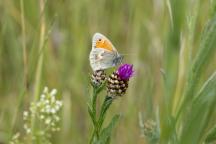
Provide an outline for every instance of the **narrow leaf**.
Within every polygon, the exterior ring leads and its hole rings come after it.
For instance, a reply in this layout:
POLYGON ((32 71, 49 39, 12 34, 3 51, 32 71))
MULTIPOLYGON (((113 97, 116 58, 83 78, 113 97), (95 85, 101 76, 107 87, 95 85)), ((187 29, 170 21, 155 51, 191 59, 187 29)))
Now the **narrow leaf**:
POLYGON ((103 124, 106 114, 107 111, 112 103, 113 99, 114 98, 108 97, 106 97, 104 101, 101 109, 100 116, 98 122, 98 126, 99 132, 103 124))
POLYGON ((211 143, 215 141, 216 141, 216 125, 211 129, 210 129, 205 140, 206 143, 211 143))
POLYGON ((110 141, 111 136, 112 132, 112 131, 115 127, 120 118, 120 115, 115 115, 112 119, 112 120, 108 126, 102 130, 98 144, 108 144, 110 141))
POLYGON ((216 84, 216 72, 206 81, 196 97, 193 99, 191 108, 190 108, 187 116, 185 120, 186 123, 185 124, 182 131, 181 142, 179 143, 198 143, 201 138, 205 135, 204 130, 207 125, 208 122, 211 118, 212 114, 212 110, 215 109, 216 95, 216 88, 215 90, 216 84))
POLYGON ((192 99, 194 95, 194 89, 195 91, 199 81, 199 79, 203 71, 207 66, 209 63, 210 58, 214 52, 216 48, 216 14, 207 24, 205 27, 205 28, 201 37, 201 40, 199 48, 197 55, 196 55, 190 72, 188 82, 186 94, 186 99, 187 101, 190 97, 192 99))

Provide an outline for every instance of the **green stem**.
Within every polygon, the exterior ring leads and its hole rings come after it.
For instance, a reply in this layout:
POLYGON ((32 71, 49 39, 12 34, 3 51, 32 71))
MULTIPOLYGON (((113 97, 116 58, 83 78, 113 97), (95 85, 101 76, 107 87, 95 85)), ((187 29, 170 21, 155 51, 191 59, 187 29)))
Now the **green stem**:
POLYGON ((112 103, 113 99, 112 97, 109 97, 107 95, 104 101, 102 106, 101 111, 98 122, 97 123, 97 129, 99 133, 100 131, 102 126, 105 119, 105 118, 107 111, 112 103))
MULTIPOLYGON (((40 85, 41 81, 42 69, 44 53, 43 51, 39 56, 39 58, 37 66, 36 75, 35 84, 34 93, 34 97, 33 101, 35 102, 38 99, 39 95, 40 85)), ((40 0, 39 3, 40 7, 38 8, 40 8, 41 20, 40 35, 39 48, 39 52, 41 52, 44 46, 45 38, 45 31, 46 27, 45 22, 45 17, 46 16, 42 15, 44 8, 44 0, 40 0)), ((35 120, 34 116, 31 120, 31 126, 32 132, 32 136, 34 136, 35 132, 35 120)), ((34 143, 33 141, 32 143, 34 143)))
POLYGON ((90 140, 89 144, 92 144, 94 142, 95 134, 98 139, 99 136, 97 132, 97 127, 96 112, 96 105, 98 93, 99 93, 98 88, 93 86, 92 103, 91 101, 92 105, 91 104, 92 109, 92 119, 94 127, 94 129, 90 140))
POLYGON ((95 137, 97 141, 98 140, 100 135, 100 131, 104 120, 107 109, 108 109, 112 102, 112 98, 110 97, 106 97, 101 107, 101 111, 99 116, 99 120, 97 122, 97 115, 96 106, 98 94, 104 89, 105 83, 103 83, 103 84, 99 86, 94 86, 93 84, 93 91, 91 103, 91 108, 89 110, 90 115, 92 119, 93 123, 94 126, 92 135, 91 136, 89 144, 93 144, 95 140, 95 137))
POLYGON ((89 144, 92 144, 94 139, 95 132, 93 131, 91 136, 89 144))
POLYGON ((92 103, 92 109, 95 122, 96 120, 96 107, 97 97, 98 93, 97 92, 97 88, 94 88, 93 90, 92 103))

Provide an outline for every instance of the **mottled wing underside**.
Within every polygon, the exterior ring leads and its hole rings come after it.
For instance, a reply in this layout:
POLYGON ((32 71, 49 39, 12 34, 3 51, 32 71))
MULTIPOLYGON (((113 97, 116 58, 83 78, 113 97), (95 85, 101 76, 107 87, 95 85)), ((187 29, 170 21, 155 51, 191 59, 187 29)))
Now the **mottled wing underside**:
POLYGON ((90 58, 89 56, 90 62, 90 64, 92 68, 94 71, 99 70, 105 69, 115 66, 113 63, 113 61, 115 58, 115 54, 112 53, 106 50, 99 48, 95 49, 91 49, 93 50, 90 52, 90 58))
POLYGON ((99 70, 106 69, 112 67, 116 65, 115 60, 119 55, 117 51, 108 38, 107 38, 103 35, 99 33, 95 33, 92 40, 92 49, 90 53, 89 60, 90 60, 90 64, 92 68, 94 71, 99 70))

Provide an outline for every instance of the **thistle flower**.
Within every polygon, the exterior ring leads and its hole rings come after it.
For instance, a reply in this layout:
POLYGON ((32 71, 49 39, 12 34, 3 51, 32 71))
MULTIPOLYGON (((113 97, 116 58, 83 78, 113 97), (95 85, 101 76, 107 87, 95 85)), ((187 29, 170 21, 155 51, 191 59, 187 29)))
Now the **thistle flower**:
POLYGON ((106 74, 105 74, 104 70, 98 70, 94 72, 91 76, 91 81, 92 85, 97 86, 101 85, 106 78, 106 74))
POLYGON ((129 80, 133 75, 134 74, 133 65, 128 64, 124 64, 120 66, 117 71, 110 75, 107 81, 108 81, 107 88, 107 90, 108 96, 113 97, 117 96, 121 96, 125 94, 128 87, 128 84, 129 80))
POLYGON ((118 74, 122 81, 123 80, 129 80, 129 77, 130 79, 133 75, 134 74, 133 65, 128 64, 124 64, 120 66, 117 71, 118 74))

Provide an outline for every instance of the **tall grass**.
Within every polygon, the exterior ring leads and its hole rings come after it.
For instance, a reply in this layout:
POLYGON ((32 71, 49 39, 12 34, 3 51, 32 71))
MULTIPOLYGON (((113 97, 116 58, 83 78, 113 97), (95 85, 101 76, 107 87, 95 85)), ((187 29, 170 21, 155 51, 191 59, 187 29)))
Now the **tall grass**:
POLYGON ((64 104, 62 114, 61 131, 55 134, 52 139, 53 143, 83 144, 88 142, 91 131, 91 124, 87 108, 88 95, 90 87, 88 83, 88 76, 92 71, 89 65, 88 57, 91 47, 91 37, 96 32, 100 32, 108 36, 120 53, 126 54, 125 61, 133 63, 136 71, 135 77, 131 81, 128 93, 122 98, 113 103, 105 121, 105 125, 109 122, 115 113, 121 113, 121 118, 113 134, 111 143, 122 143, 126 144, 137 143, 149 143, 148 135, 143 137, 142 129, 139 125, 139 112, 142 116, 144 125, 148 120, 154 121, 160 133, 159 143, 176 143, 185 144, 210 142, 214 139, 215 115, 215 47, 216 38, 215 15, 215 1, 211 0, 202 1, 196 0, 141 0, 129 1, 117 0, 113 1, 105 0, 56 0, 52 1, 36 0, 6 0, 0 2, 0 143, 6 143, 11 139, 11 135, 19 131, 23 133, 22 128, 23 124, 22 113, 28 107, 30 102, 37 99, 44 86, 54 87, 58 89, 64 104))

